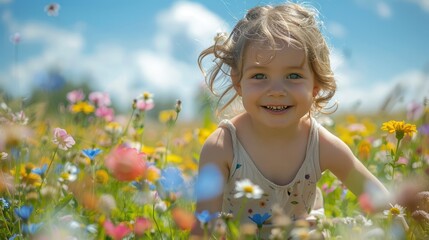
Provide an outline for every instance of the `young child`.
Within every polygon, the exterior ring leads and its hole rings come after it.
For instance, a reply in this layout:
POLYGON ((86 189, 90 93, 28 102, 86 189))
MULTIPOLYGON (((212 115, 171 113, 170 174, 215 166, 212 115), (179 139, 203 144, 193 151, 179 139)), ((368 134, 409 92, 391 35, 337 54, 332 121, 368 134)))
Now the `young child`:
MULTIPOLYGON (((387 190, 363 165, 353 154, 347 145, 316 122, 312 114, 322 110, 335 93, 336 85, 330 62, 328 47, 321 33, 316 11, 309 7, 293 3, 286 3, 275 6, 261 6, 250 9, 244 18, 237 23, 229 36, 218 34, 213 45, 202 52, 198 60, 201 70, 204 58, 214 56, 213 66, 205 77, 211 92, 216 93, 217 87, 223 87, 219 102, 225 102, 222 111, 236 100, 241 101, 245 110, 229 120, 221 121, 218 128, 206 140, 200 155, 200 170, 209 163, 217 166, 224 178, 224 192, 217 197, 207 200, 197 200, 197 213, 207 209, 210 213, 220 212, 232 213, 236 218, 239 214, 241 223, 252 222, 249 215, 271 213, 273 205, 279 205, 291 219, 306 219, 313 208, 323 208, 322 204, 315 205, 317 191, 316 184, 325 170, 329 170, 357 196, 365 192, 365 184, 371 184, 387 195, 387 190), (234 197, 237 192, 236 182, 248 179, 263 190, 263 195, 257 199, 247 199, 243 208, 243 199, 234 197)), ((270 227, 270 218, 262 226, 263 235, 268 236, 270 227)), ((241 191, 251 194, 257 187, 248 183, 241 191)))

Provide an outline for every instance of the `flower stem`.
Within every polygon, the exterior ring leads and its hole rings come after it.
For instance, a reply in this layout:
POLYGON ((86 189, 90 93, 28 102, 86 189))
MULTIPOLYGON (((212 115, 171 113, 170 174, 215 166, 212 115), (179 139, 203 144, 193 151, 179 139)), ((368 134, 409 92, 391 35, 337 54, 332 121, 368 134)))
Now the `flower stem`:
POLYGON ((59 147, 57 145, 57 147, 54 152, 51 158, 50 162, 46 171, 43 178, 42 177, 42 181, 38 189, 38 193, 40 194, 41 189, 43 185, 44 181, 47 177, 50 169, 55 157, 59 147))

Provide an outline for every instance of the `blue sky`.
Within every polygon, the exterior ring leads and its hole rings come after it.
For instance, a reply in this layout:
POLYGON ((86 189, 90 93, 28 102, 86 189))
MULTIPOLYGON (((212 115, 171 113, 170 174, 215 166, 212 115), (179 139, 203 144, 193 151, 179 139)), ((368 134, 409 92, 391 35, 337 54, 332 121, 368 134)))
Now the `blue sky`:
MULTIPOLYGON (((90 78, 90 83, 96 90, 108 92, 116 102, 124 106, 143 91, 153 92, 156 99, 166 96, 182 99, 185 114, 192 117, 194 97, 201 89, 203 79, 196 63, 199 52, 210 44, 217 31, 230 31, 237 20, 243 16, 248 8, 265 3, 278 3, 283 1, 229 0, 203 1, 131 0, 125 2, 109 0, 97 1, 56 1, 61 6, 57 17, 47 16, 44 7, 51 1, 0 0, 0 88, 16 96, 25 96, 31 88, 38 86, 38 79, 51 69, 56 69, 69 80, 78 82, 90 78), (20 33, 22 39, 16 49, 9 39, 16 32, 20 33)), ((320 12, 325 34, 332 49, 332 60, 339 87, 334 99, 340 102, 340 110, 377 110, 396 84, 402 87, 402 101, 396 105, 402 108, 411 101, 421 101, 424 96, 429 97, 429 0, 321 0, 305 2, 316 7, 320 12)))

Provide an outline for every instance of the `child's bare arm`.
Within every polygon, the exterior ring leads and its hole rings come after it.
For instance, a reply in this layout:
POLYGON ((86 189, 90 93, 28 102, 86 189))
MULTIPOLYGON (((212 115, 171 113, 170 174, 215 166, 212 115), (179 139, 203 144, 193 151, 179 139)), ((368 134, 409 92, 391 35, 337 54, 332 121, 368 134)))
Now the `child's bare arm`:
POLYGON ((365 186, 370 185, 377 190, 377 193, 384 194, 387 200, 389 196, 389 192, 381 182, 357 159, 347 145, 341 140, 327 131, 328 130, 322 128, 320 131, 320 163, 322 171, 329 170, 340 180, 357 196, 359 196, 365 192, 365 186))
MULTIPOLYGON (((229 174, 229 168, 231 161, 232 163, 233 154, 231 136, 227 129, 219 128, 209 136, 205 143, 203 147, 200 155, 199 168, 199 172, 201 172, 201 169, 208 164, 211 164, 217 167, 221 174, 223 178, 223 184, 225 184, 228 178, 229 174)), ((222 192, 217 196, 210 199, 202 200, 197 197, 196 212, 207 210, 211 213, 220 212, 222 208, 223 192, 222 192)), ((201 234, 201 230, 199 226, 195 226, 195 229, 193 229, 192 233, 197 235, 201 234)))

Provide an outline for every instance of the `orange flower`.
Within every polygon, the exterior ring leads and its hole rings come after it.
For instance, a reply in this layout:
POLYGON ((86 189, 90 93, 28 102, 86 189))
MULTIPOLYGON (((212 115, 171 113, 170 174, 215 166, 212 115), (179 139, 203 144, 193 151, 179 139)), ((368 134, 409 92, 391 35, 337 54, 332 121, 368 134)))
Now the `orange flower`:
POLYGON ((172 217, 178 227, 183 230, 191 230, 193 227, 196 221, 194 214, 188 211, 181 208, 175 207, 177 208, 172 209, 171 214, 172 212, 172 217))
POLYGON ((117 147, 106 157, 105 162, 106 166, 117 180, 122 181, 131 181, 135 179, 144 175, 146 170, 146 154, 137 152, 136 148, 129 148, 121 146, 117 147))

